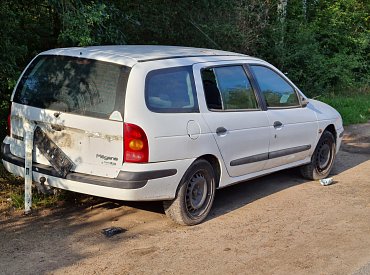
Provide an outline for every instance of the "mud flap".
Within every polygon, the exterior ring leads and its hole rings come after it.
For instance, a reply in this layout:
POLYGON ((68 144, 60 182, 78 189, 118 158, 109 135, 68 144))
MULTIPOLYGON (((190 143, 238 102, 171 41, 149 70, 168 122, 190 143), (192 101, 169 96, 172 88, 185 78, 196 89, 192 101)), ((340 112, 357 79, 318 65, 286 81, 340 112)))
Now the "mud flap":
POLYGON ((33 146, 33 141, 34 131, 36 126, 34 122, 24 119, 23 125, 24 127, 24 137, 25 159, 24 176, 25 192, 24 196, 25 206, 25 214, 29 214, 31 212, 32 202, 32 168, 33 146))

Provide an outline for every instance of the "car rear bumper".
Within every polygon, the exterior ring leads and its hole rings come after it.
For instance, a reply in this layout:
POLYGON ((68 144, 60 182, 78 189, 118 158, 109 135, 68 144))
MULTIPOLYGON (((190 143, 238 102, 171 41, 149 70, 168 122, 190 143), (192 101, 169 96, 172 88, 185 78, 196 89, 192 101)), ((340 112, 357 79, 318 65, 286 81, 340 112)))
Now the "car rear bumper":
MULTIPOLYGON (((37 163, 33 163, 33 181, 39 181, 42 176, 46 178, 45 184, 55 187, 76 192, 115 199, 124 200, 161 200, 172 199, 175 197, 178 184, 182 176, 193 160, 179 160, 159 163, 137 164, 127 164, 128 170, 121 171, 116 178, 110 178, 80 173, 72 172, 68 173, 66 177, 62 178, 53 167, 37 163)), ((4 166, 8 171, 18 176, 24 177, 24 159, 16 156, 11 153, 9 144, 2 143, 1 148, 2 158, 4 166)))

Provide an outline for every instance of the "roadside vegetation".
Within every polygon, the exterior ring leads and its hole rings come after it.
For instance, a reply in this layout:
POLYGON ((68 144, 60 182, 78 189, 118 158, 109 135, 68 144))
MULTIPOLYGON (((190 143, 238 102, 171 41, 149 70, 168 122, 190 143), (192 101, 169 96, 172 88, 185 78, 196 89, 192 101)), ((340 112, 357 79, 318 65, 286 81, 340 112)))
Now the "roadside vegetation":
MULTIPOLYGON (((270 0, 232 1, 214 0, 190 1, 180 0, 171 5, 168 1, 154 0, 138 1, 102 0, 98 1, 88 0, 1 0, 0 5, 0 106, 0 142, 5 137, 10 95, 22 70, 37 53, 49 49, 59 47, 118 44, 156 44, 189 46, 220 49, 239 52, 262 58, 269 61, 285 73, 310 97, 319 99, 337 108, 342 115, 345 124, 366 122, 370 117, 370 0, 270 0)), ((10 199, 15 208, 22 204, 22 191, 18 180, 8 175, 0 164, 0 201, 10 199)), ((58 199, 34 195, 35 205, 54 205, 63 193, 55 195, 58 199)))
POLYGON ((354 94, 350 95, 343 94, 335 95, 327 95, 322 97, 318 97, 318 99, 332 106, 338 110, 342 116, 344 125, 347 125, 360 123, 364 123, 370 120, 370 91, 362 93, 358 92, 354 94))
MULTIPOLYGON (((0 211, 7 211, 15 209, 19 209, 23 208, 24 204, 24 192, 23 179, 15 177, 6 171, 2 164, 0 164, 0 211)), ((55 196, 46 196, 39 194, 35 188, 33 188, 33 206, 37 208, 38 207, 49 207, 57 204, 58 198, 55 196)))
MULTIPOLYGON (((67 204, 70 206, 84 206, 91 205, 99 201, 99 198, 83 194, 76 193, 58 189, 53 189, 54 193, 47 195, 40 193, 34 185, 32 188, 32 204, 33 210, 36 210, 46 208, 56 208, 67 204)), ((24 182, 23 178, 15 177, 6 171, 1 162, 0 165, 0 217, 2 212, 7 213, 11 212, 15 210, 20 210, 24 208, 24 182)))

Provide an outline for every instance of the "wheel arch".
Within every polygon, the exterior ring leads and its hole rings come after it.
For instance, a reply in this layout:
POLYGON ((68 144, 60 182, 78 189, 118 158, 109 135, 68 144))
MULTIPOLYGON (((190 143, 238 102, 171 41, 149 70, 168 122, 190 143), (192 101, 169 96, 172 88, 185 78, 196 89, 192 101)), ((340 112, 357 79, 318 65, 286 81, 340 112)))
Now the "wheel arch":
POLYGON ((329 124, 325 129, 324 131, 328 131, 333 134, 335 141, 336 143, 337 141, 337 134, 334 124, 329 124))
POLYGON ((300 167, 302 176, 310 180, 316 180, 324 178, 328 176, 333 166, 334 161, 336 153, 335 152, 335 147, 337 140, 336 141, 337 134, 335 128, 333 124, 329 124, 322 133, 317 143, 314 151, 311 157, 311 162, 304 165, 300 167), (322 152, 326 152, 321 150, 322 146, 322 142, 325 141, 325 135, 327 140, 328 138, 333 139, 332 143, 327 153, 328 154, 327 161, 324 157, 324 164, 321 163, 322 152))
MULTIPOLYGON (((313 149, 311 157, 313 157, 313 155, 320 141, 322 134, 326 131, 330 132, 334 137, 334 140, 336 144, 337 142, 337 133, 335 127, 333 123, 329 123, 322 132, 323 133, 319 134, 313 149)), ((324 127, 324 125, 322 125, 321 124, 320 129, 323 129, 324 127)))
POLYGON ((192 163, 185 172, 182 177, 180 182, 178 184, 176 190, 175 197, 177 197, 180 186, 182 181, 184 177, 187 173, 193 164, 198 160, 202 159, 210 163, 215 173, 215 177, 216 183, 215 181, 216 188, 216 190, 219 186, 221 175, 221 166, 219 160, 215 155, 210 154, 206 154, 201 156, 200 156, 193 161, 192 163))
POLYGON ((219 186, 221 175, 221 166, 218 158, 215 156, 211 154, 208 154, 201 156, 196 159, 203 159, 209 162, 211 165, 215 173, 216 187, 217 189, 219 186))

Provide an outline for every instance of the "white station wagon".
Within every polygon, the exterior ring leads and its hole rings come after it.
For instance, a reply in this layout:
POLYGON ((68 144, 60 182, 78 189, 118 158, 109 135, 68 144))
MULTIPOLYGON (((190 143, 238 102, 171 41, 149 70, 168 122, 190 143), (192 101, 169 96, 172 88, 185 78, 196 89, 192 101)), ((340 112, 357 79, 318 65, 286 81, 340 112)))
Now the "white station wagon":
POLYGON ((114 199, 131 201, 162 200, 167 215, 180 224, 193 225, 202 222, 210 211, 215 195, 215 189, 288 168, 300 166, 303 176, 309 179, 321 179, 328 175, 340 146, 343 134, 342 118, 338 112, 324 103, 307 98, 287 77, 272 65, 260 59, 237 53, 207 49, 165 46, 141 46, 129 45, 55 49, 44 52, 35 57, 22 74, 11 97, 12 103, 8 121, 8 134, 1 146, 3 164, 8 171, 19 176, 31 175, 33 181, 57 188, 114 199), (31 137, 32 142, 29 150, 25 145, 27 137, 31 137))

